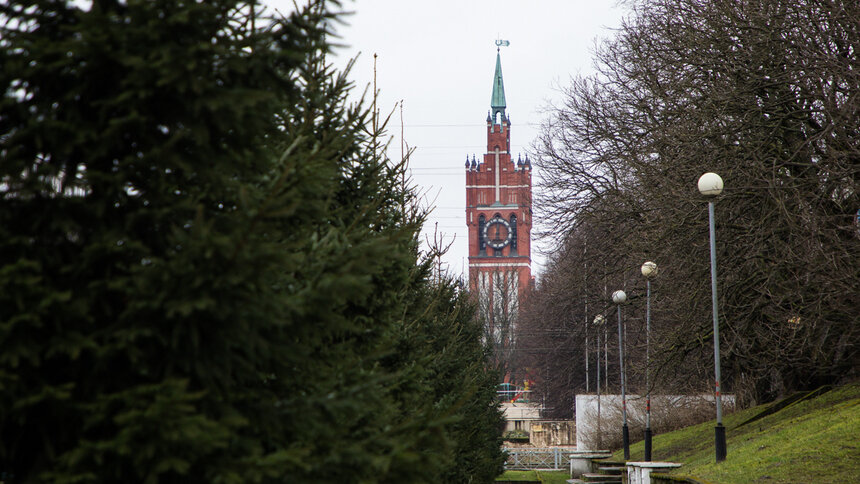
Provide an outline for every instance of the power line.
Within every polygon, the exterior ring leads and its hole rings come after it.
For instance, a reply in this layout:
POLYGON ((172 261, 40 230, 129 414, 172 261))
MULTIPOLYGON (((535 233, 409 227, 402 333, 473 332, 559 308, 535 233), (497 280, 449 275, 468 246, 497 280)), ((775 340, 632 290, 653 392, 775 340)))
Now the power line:
POLYGON ((410 167, 409 170, 416 171, 444 170, 448 170, 450 173, 454 173, 461 174, 465 173, 465 169, 461 167, 458 171, 455 167, 448 167, 442 166, 444 167, 410 167))
MULTIPOLYGON (((406 123, 404 127, 409 128, 415 127, 428 128, 451 127, 485 127, 488 125, 485 123, 477 123, 457 124, 453 123, 427 124, 412 124, 406 123)), ((518 126, 540 127, 541 123, 526 122, 528 123, 518 123, 512 124, 512 129, 518 126)))

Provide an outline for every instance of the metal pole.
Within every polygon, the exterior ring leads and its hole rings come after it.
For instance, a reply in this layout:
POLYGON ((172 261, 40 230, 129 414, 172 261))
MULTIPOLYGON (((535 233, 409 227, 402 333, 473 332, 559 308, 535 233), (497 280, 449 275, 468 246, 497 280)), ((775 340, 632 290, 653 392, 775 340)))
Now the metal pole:
MULTIPOLYGON (((626 320, 624 320, 623 325, 623 329, 624 339, 625 343, 628 338, 627 327, 626 320)), ((629 363, 629 355, 625 353, 625 367, 630 366, 626 364, 629 363)), ((626 383, 626 378, 625 380, 625 385, 626 383)), ((625 348, 626 350, 626 345, 625 348)))
MULTIPOLYGON (((585 377, 586 394, 590 393, 589 384, 589 380, 590 376, 589 367, 588 342, 588 331, 589 327, 588 312, 588 306, 587 297, 585 297, 584 312, 585 344, 584 342, 585 350, 585 377)), ((587 286, 587 277, 584 270, 583 272, 583 283, 584 281, 583 289, 584 293, 587 286)), ((587 243, 583 248, 583 259, 585 259, 587 252, 587 243)))
POLYGON ((605 364, 604 370, 604 374, 605 382, 604 389, 605 387, 608 393, 609 390, 608 379, 609 375, 608 366, 608 321, 604 325, 604 366, 605 364))
POLYGON ((715 446, 716 462, 725 461, 727 453, 725 429, 722 423, 722 411, 720 381, 721 380, 720 365, 719 332, 718 303, 717 290, 716 267, 715 226, 715 216, 714 201, 709 201, 710 260, 711 268, 712 304, 714 343, 715 379, 716 422, 715 433, 715 446))
POLYGON ((584 349, 585 358, 586 390, 585 388, 586 393, 590 393, 589 386, 589 366, 588 343, 588 322, 586 321, 585 325, 586 329, 585 340, 585 351, 584 349))
POLYGON ((652 444, 651 421, 651 410, 650 387, 649 375, 650 369, 650 280, 646 280, 646 285, 647 289, 646 294, 646 393, 646 418, 644 460, 648 462, 652 460, 651 456, 652 444))
MULTIPOLYGON (((609 379, 608 362, 608 321, 604 320, 604 347, 605 379, 605 383, 604 387, 608 393, 609 392, 608 377, 609 379)), ((603 294, 605 298, 608 294, 607 287, 607 277, 606 279, 607 268, 606 270, 607 264, 605 260, 604 262, 603 280, 604 284, 604 292, 603 294)))
POLYGON ((598 326, 597 337, 597 376, 596 380, 597 384, 597 444, 598 450, 602 448, 601 419, 601 397, 600 374, 600 347, 599 328, 598 326))
POLYGON ((623 336, 621 310, 621 305, 618 303, 618 323, 619 345, 619 359, 621 374, 622 406, 623 419, 622 434, 624 454, 624 459, 629 461, 629 434, 627 420, 626 397, 626 389, 625 385, 626 377, 625 373, 623 349, 624 343, 623 336))

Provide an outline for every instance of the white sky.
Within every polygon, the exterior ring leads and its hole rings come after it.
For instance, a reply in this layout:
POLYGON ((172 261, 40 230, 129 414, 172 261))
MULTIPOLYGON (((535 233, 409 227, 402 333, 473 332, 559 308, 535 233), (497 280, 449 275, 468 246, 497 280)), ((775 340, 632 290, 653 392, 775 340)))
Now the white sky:
MULTIPOLYGON (((468 272, 468 245, 465 221, 465 158, 474 154, 479 160, 486 149, 486 117, 489 109, 496 54, 495 39, 510 40, 510 46, 500 48, 508 115, 511 119, 511 148, 513 159, 530 151, 548 102, 559 98, 558 87, 566 85, 571 76, 592 72, 592 52, 596 39, 610 36, 626 11, 613 0, 461 0, 457 1, 361 0, 344 2, 344 9, 355 13, 345 19, 349 24, 335 27, 342 38, 335 41, 343 44, 337 65, 361 53, 352 72, 358 94, 373 81, 373 54, 377 54, 377 88, 381 91, 377 106, 384 115, 395 110, 388 130, 392 137, 390 157, 400 158, 401 109, 395 108, 402 99, 405 136, 408 146, 415 148, 410 164, 413 179, 429 206, 435 207, 424 230, 431 239, 435 227, 452 244, 442 262, 455 277, 468 272)), ((532 274, 539 275, 544 259, 538 248, 552 248, 552 241, 540 241, 532 234, 532 274)), ((270 5, 289 11, 292 0, 269 0, 270 5)), ((538 185, 539 174, 533 170, 533 184, 538 185)), ((540 213, 539 207, 533 207, 536 218, 540 213)))

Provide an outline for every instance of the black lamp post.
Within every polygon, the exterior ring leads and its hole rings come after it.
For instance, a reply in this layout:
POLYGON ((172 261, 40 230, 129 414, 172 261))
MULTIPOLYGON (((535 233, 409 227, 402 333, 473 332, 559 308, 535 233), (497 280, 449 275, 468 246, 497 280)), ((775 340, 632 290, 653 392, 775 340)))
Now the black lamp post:
POLYGON ((599 314, 594 319, 594 324, 597 330, 596 332, 597 336, 597 436, 598 440, 597 443, 598 449, 602 448, 601 408, 601 397, 600 372, 601 368, 600 353, 600 331, 605 322, 605 318, 599 314))
POLYGON ((624 344, 622 326, 621 305, 626 302, 627 296, 623 290, 617 290, 612 295, 613 302, 617 305, 618 321, 619 347, 619 355, 621 378, 622 402, 622 410, 623 418, 622 435, 624 454, 624 459, 629 461, 629 433, 627 421, 626 396, 626 377, 624 363, 624 344))
POLYGON ((723 181, 719 175, 709 172, 701 176, 698 181, 698 188, 701 194, 710 197, 709 202, 710 263, 711 269, 712 303, 715 369, 715 392, 716 408, 715 445, 716 462, 721 462, 725 460, 727 454, 725 428, 722 423, 722 411, 720 381, 721 380, 720 367, 719 332, 718 306, 716 272, 715 223, 715 211, 713 198, 720 194, 723 189, 723 181))
POLYGON ((646 296, 646 392, 646 417, 644 461, 652 461, 652 456, 651 406, 650 391, 650 321, 650 279, 656 276, 658 271, 657 264, 648 260, 641 267, 641 271, 646 280, 646 285, 647 289, 646 296))

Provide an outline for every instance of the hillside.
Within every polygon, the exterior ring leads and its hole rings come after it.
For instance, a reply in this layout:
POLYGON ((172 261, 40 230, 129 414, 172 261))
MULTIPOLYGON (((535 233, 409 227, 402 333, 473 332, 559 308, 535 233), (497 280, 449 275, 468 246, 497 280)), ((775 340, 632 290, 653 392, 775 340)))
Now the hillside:
MULTIPOLYGON (((728 454, 726 461, 717 465, 714 461, 714 421, 659 435, 659 429, 654 429, 652 460, 680 462, 685 465, 672 474, 693 477, 699 481, 723 484, 738 483, 842 483, 857 482, 860 477, 860 442, 856 439, 860 428, 860 383, 835 388, 825 387, 813 392, 794 395, 783 400, 736 412, 723 418, 726 427, 728 454)), ((631 461, 642 460, 644 449, 643 441, 631 446, 631 461)), ((624 454, 620 450, 613 457, 620 461, 624 454)))

